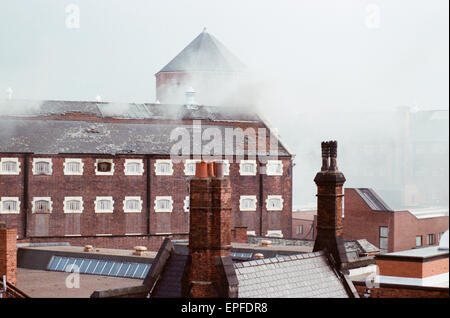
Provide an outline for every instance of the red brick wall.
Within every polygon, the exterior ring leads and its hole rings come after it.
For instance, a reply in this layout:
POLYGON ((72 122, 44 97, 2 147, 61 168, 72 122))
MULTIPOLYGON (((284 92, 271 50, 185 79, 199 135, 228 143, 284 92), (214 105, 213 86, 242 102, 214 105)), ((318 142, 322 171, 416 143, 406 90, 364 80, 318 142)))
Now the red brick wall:
POLYGON ((365 298, 365 295, 369 289, 370 291, 370 298, 449 298, 449 288, 418 287, 412 286, 403 286, 387 284, 381 284, 381 286, 377 288, 370 288, 366 287, 364 283, 358 282, 353 282, 361 298, 365 298))
POLYGON ((126 249, 132 249, 136 246, 144 246, 151 251, 158 251, 163 240, 167 237, 169 237, 174 240, 188 239, 188 234, 180 234, 178 235, 151 235, 129 236, 98 236, 76 237, 60 237, 38 238, 29 238, 17 241, 20 243, 38 243, 61 242, 67 242, 74 246, 79 246, 92 245, 96 248, 126 249))
MULTIPOLYGON (((15 196, 21 199, 21 214, 0 214, 0 221, 5 221, 9 227, 17 228, 20 238, 25 237, 24 229, 27 228, 27 237, 60 237, 67 235, 93 236, 97 234, 110 234, 117 236, 129 233, 144 235, 162 233, 184 234, 189 230, 189 213, 184 212, 184 201, 188 193, 188 183, 189 177, 184 175, 184 163, 173 164, 174 174, 170 176, 156 176, 154 164, 158 158, 132 155, 118 156, 64 155, 40 156, 44 158, 52 158, 52 176, 32 175, 32 161, 39 156, 30 156, 28 160, 27 184, 28 196, 24 198, 24 161, 22 155, 9 155, 21 158, 21 174, 16 176, 0 175, 0 196, 15 196), (82 196, 84 211, 80 214, 67 214, 63 212, 64 196, 82 196), (32 197, 51 197, 53 204, 51 214, 45 215, 32 213, 32 197), (125 159, 141 158, 144 163, 144 176, 124 176, 124 165, 125 159), (65 176, 63 164, 66 158, 82 158, 84 164, 82 176, 65 176), (94 213, 94 202, 97 196, 112 196, 114 201, 114 213, 94 213), (114 159, 114 176, 95 176, 95 159, 110 159, 114 159), (123 213, 123 201, 126 196, 140 196, 143 201, 142 213, 123 213), (156 196, 173 196, 173 213, 154 212, 154 203, 156 196), (150 185, 150 200, 147 200, 147 184, 150 185), (150 168, 150 179, 147 178, 147 169, 150 168), (27 207, 23 205, 28 200, 27 207)), ((282 230, 284 237, 291 237, 292 179, 291 162, 290 158, 283 158, 284 176, 263 176, 263 199, 260 198, 260 175, 252 176, 239 176, 239 163, 232 163, 230 169, 230 180, 233 185, 232 202, 232 227, 245 226, 259 234, 260 214, 260 203, 262 203, 263 223, 263 235, 269 230, 282 230), (257 195, 257 211, 251 212, 240 212, 239 207, 240 195, 257 195), (284 200, 283 211, 266 211, 265 200, 268 195, 282 195, 284 200)), ((67 236, 64 241, 72 238, 67 236)))
POLYGON ((449 272, 449 258, 441 258, 423 262, 419 261, 406 261, 390 259, 377 259, 376 263, 379 268, 379 275, 388 276, 404 277, 415 278, 423 278, 436 275, 447 273, 449 272))
POLYGON ((343 227, 344 239, 349 240, 366 239, 375 246, 379 247, 379 226, 387 226, 389 229, 389 249, 393 250, 393 213, 389 212, 373 211, 369 208, 363 199, 358 195, 354 189, 345 188, 345 190, 343 227))
POLYGON ((3 275, 6 275, 8 283, 15 285, 16 284, 17 268, 17 250, 16 246, 17 236, 17 231, 14 229, 8 229, 0 226, 0 279, 3 280, 3 275))
POLYGON ((379 248, 379 226, 387 226, 389 229, 389 247, 388 251, 392 252, 416 248, 416 235, 422 235, 423 246, 426 246, 426 235, 431 234, 435 234, 436 242, 436 246, 439 242, 439 233, 444 232, 448 229, 448 224, 449 220, 448 216, 422 219, 418 219, 407 211, 386 212, 380 211, 372 211, 354 189, 345 189, 344 226, 344 239, 348 240, 365 239, 379 248))

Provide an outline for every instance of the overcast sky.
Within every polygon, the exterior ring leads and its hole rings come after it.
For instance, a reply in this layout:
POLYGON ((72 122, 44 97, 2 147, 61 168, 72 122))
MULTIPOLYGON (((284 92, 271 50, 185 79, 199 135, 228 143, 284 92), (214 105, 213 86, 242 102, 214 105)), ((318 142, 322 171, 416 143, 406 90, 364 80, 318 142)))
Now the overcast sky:
MULTIPOLYGON (((368 121, 364 114, 360 114, 364 127, 355 127, 355 122, 345 123, 345 114, 337 123, 330 111, 392 111, 403 105, 424 110, 449 108, 449 0, 443 0, 225 0, 167 0, 161 1, 139 0, 0 0, 0 99, 6 98, 8 88, 13 89, 13 99, 64 100, 95 100, 99 94, 104 102, 155 102, 155 74, 161 69, 201 32, 205 27, 249 67, 259 84, 252 97, 258 101, 259 113, 270 120, 291 150, 298 155, 294 176, 294 203, 315 201, 315 187, 312 181, 320 163, 320 141, 336 137, 340 143, 340 165, 345 171, 357 164, 347 141, 362 135, 385 136, 384 142, 389 144, 395 136, 384 123, 368 121), (309 123, 305 112, 320 112, 321 123, 309 123), (79 8, 79 25, 73 16, 79 8)), ((347 186, 377 187, 372 184, 354 184, 350 177, 347 186)))
POLYGON ((5 98, 8 87, 12 87, 14 98, 35 99, 94 100, 98 94, 106 101, 151 102, 155 99, 155 82, 154 75, 206 27, 213 34, 273 88, 278 98, 289 99, 292 108, 299 110, 324 107, 370 109, 388 109, 402 105, 418 106, 422 108, 448 109, 449 62, 448 37, 448 0, 414 1, 385 0, 308 0, 276 1, 254 0, 167 0, 163 1, 133 0, 122 1, 102 0, 1 0, 0 8, 0 98, 5 98), (71 12, 69 4, 76 4, 79 9, 79 28, 69 28, 66 23, 71 12))

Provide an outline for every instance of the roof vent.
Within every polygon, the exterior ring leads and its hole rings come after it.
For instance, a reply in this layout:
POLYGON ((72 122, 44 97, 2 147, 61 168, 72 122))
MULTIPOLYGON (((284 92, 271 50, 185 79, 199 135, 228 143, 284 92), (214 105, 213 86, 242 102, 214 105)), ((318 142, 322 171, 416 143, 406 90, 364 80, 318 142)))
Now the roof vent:
POLYGON ((195 96, 196 92, 192 87, 188 87, 190 88, 185 92, 186 100, 186 105, 188 109, 197 109, 198 107, 198 105, 196 101, 195 100, 195 96))

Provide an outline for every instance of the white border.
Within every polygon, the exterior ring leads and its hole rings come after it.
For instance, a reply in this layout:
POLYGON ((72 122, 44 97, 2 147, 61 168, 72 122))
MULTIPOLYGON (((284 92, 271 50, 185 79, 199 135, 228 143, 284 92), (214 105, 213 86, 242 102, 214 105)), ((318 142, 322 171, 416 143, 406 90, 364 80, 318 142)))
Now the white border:
POLYGON ((283 209, 283 207, 284 201, 281 195, 268 195, 266 201, 266 207, 267 211, 282 211, 283 209), (281 202, 281 206, 282 207, 278 208, 269 207, 269 204, 270 200, 280 200, 281 202))
POLYGON ((268 230, 266 236, 267 237, 272 237, 283 238, 283 235, 281 230, 268 230))
POLYGON ((173 201, 171 196, 156 196, 155 200, 154 201, 154 208, 155 212, 172 212, 173 210, 173 201), (169 200, 169 208, 167 209, 161 209, 157 208, 157 202, 161 200, 169 200))
POLYGON ((244 196, 240 196, 239 207, 240 207, 240 211, 256 211, 257 207, 257 200, 256 195, 242 195, 244 196), (242 204, 244 199, 249 199, 253 200, 254 206, 255 207, 249 208, 243 208, 242 204))
POLYGON ((257 167, 256 160, 241 160, 239 164, 240 166, 240 175, 243 176, 255 176, 257 171, 257 167), (252 164, 253 166, 253 172, 244 172, 243 169, 244 164, 252 164))
POLYGON ((123 209, 125 213, 140 213, 142 212, 143 202, 142 198, 139 196, 125 196, 125 198, 123 201, 123 209), (135 200, 139 202, 139 209, 137 210, 127 209, 126 206, 126 202, 131 200, 135 200))
POLYGON ((422 286, 440 286, 442 283, 449 282, 449 272, 422 278, 403 277, 391 276, 377 275, 375 281, 376 283, 399 284, 405 285, 422 286))
MULTIPOLYGON (((32 213, 36 213, 35 209, 35 205, 37 201, 48 201, 49 203, 49 213, 52 213, 53 203, 51 199, 51 197, 33 197, 32 204, 32 213)), ((37 212, 40 213, 42 212, 37 212)), ((45 214, 44 212, 43 214, 45 214)))
POLYGON ((95 207, 95 213, 113 213, 114 211, 114 201, 112 196, 103 197, 99 196, 97 196, 95 202, 94 201, 95 207), (98 205, 98 201, 100 201, 101 200, 107 200, 111 201, 111 210, 100 210, 97 205, 98 205))
POLYGON ((154 163, 155 169, 155 175, 173 175, 173 165, 172 160, 168 159, 159 159, 154 163), (168 172, 163 172, 165 173, 160 172, 158 168, 160 163, 161 164, 163 163, 168 163, 170 166, 170 171, 168 172))
POLYGON ((144 163, 142 159, 125 159, 124 168, 124 174, 130 176, 142 176, 144 173, 144 163), (127 169, 127 165, 131 163, 138 163, 140 168, 138 172, 128 172, 127 169))
POLYGON ((247 236, 256 236, 256 232, 253 230, 249 230, 251 231, 247 231, 247 236))
POLYGON ((1 197, 0 200, 0 214, 20 214, 20 207, 21 201, 20 203, 19 197, 1 197), (16 211, 4 210, 3 209, 3 201, 15 201, 16 203, 17 209, 16 211))
POLYGON ((277 176, 282 176, 283 174, 283 161, 281 160, 268 160, 266 166, 266 175, 277 176), (281 173, 277 173, 276 170, 277 166, 281 166, 281 173))
POLYGON ((183 206, 184 212, 190 212, 190 197, 188 194, 184 200, 184 208, 183 206))
POLYGON ((114 163, 113 159, 96 159, 95 166, 95 174, 98 175, 114 175, 114 163), (107 162, 111 163, 111 171, 109 172, 101 172, 97 171, 97 166, 99 162, 107 162))
POLYGON ((83 212, 84 210, 84 206, 82 197, 66 197, 64 198, 63 209, 64 213, 71 214, 79 214, 83 212), (69 201, 76 201, 80 202, 80 210, 78 211, 69 211, 67 208, 67 202, 69 201))
POLYGON ((196 171, 196 163, 200 162, 200 160, 196 159, 186 159, 184 163, 184 171, 185 175, 190 176, 194 176, 196 171), (188 169, 187 168, 189 164, 194 164, 194 171, 192 172, 188 171, 188 169))
POLYGON ((84 164, 82 159, 68 158, 66 158, 64 164, 63 162, 64 171, 64 175, 83 175, 84 169, 84 164), (80 165, 80 172, 76 172, 70 171, 67 170, 67 164, 72 162, 79 163, 80 165))
POLYGON ((53 166, 52 159, 50 158, 33 158, 32 169, 33 176, 34 175, 52 175, 53 173, 53 166), (48 163, 49 165, 49 173, 37 173, 36 168, 36 164, 38 163, 41 162, 48 163))
POLYGON ((4 158, 0 158, 0 175, 19 175, 21 171, 19 158, 17 157, 2 157, 4 158), (3 162, 7 162, 8 161, 15 162, 16 164, 16 171, 10 172, 2 171, 2 166, 3 162))

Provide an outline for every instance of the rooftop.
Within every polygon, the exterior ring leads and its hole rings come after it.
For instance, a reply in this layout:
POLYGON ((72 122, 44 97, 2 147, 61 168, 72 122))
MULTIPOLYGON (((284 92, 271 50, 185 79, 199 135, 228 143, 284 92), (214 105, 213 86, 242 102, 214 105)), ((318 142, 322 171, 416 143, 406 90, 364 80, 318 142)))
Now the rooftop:
POLYGON ((449 251, 447 250, 442 250, 437 246, 429 246, 431 247, 426 247, 420 248, 401 251, 383 254, 377 257, 383 258, 402 257, 424 259, 447 255, 448 257, 449 251))
POLYGON ((208 72, 212 71, 219 72, 240 72, 245 70, 245 65, 219 41, 211 33, 206 32, 206 27, 202 33, 201 33, 191 42, 173 59, 164 67, 159 72, 196 72, 201 71, 208 72))

